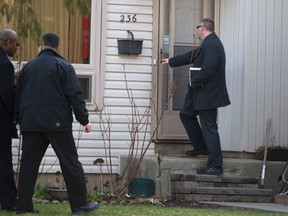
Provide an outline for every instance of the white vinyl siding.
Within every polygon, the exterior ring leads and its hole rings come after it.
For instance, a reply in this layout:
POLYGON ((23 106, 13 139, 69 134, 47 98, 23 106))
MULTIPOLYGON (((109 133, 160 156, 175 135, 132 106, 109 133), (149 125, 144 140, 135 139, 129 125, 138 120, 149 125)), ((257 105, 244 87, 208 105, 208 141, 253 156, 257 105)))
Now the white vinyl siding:
MULTIPOLYGON (((105 73, 104 96, 103 101, 108 107, 112 124, 111 129, 111 137, 110 142, 111 146, 112 164, 113 173, 119 173, 119 163, 118 158, 120 154, 129 154, 130 134, 128 126, 131 122, 132 117, 131 114, 132 111, 126 88, 124 71, 126 75, 128 88, 131 90, 136 104, 140 113, 144 112, 149 104, 152 78, 152 34, 153 0, 125 0, 121 1, 113 0, 106 0, 107 15, 107 23, 104 24, 105 28, 105 44, 103 44, 105 51, 105 73), (118 54, 118 50, 117 39, 132 39, 127 30, 132 31, 136 40, 143 40, 143 46, 141 55, 134 55, 118 54), (133 15, 136 14, 137 22, 120 22, 121 16, 133 15)), ((91 161, 101 157, 105 160, 105 151, 103 141, 100 136, 100 129, 98 115, 91 113, 91 117, 94 124, 93 133, 87 134, 80 143, 81 148, 79 150, 80 160, 87 161, 87 165, 81 161, 86 172, 99 172, 99 166, 91 165, 91 161)), ((143 131, 139 133, 139 140, 140 144, 144 140, 145 132, 143 131)), ((151 145, 151 148, 147 151, 147 155, 154 154, 154 145, 151 145)), ((146 136, 150 137, 150 125, 148 125, 146 136)), ((103 169, 104 174, 107 171, 104 164, 103 169)))
MULTIPOLYGON (((264 143, 266 121, 270 116, 272 120, 272 134, 275 138, 275 144, 288 147, 288 102, 286 86, 288 82, 288 30, 286 26, 288 22, 288 0, 220 0, 220 18, 219 35, 226 52, 226 73, 227 85, 232 105, 219 109, 219 128, 222 151, 253 152, 264 143)), ((113 173, 119 173, 119 162, 118 158, 120 154, 128 154, 130 139, 128 126, 131 118, 131 109, 125 85, 124 70, 126 74, 128 88, 132 90, 135 101, 140 113, 144 112, 150 101, 152 86, 152 50, 158 48, 153 46, 152 40, 153 32, 153 0, 102 0, 102 19, 101 46, 92 45, 96 57, 93 64, 81 69, 82 65, 75 65, 78 74, 90 72, 99 68, 100 73, 93 73, 93 81, 92 90, 98 97, 100 90, 103 91, 103 101, 108 107, 112 123, 110 145, 111 143, 112 167, 113 173), (117 39, 131 38, 127 31, 132 31, 136 39, 143 40, 142 55, 118 55, 117 39), (133 15, 136 14, 137 22, 120 22, 121 15, 133 15), (100 58, 102 62, 97 62, 100 58)), ((79 123, 73 123, 73 131, 78 148, 79 158, 86 173, 100 173, 100 167, 92 164, 95 159, 100 158, 108 161, 100 131, 99 117, 95 112, 90 111, 90 120, 94 125, 92 133, 83 133, 79 141, 79 123)), ((60 169, 53 150, 49 148, 42 162, 39 172, 44 172, 54 173, 60 169)), ((18 140, 14 139, 13 158, 17 157, 18 140)), ((154 145, 152 144, 146 155, 154 155, 154 145)), ((139 142, 143 141, 144 131, 139 133, 139 142)), ((106 162, 103 166, 103 172, 108 173, 106 162)), ((98 98, 96 102, 101 109, 101 103, 98 98)), ((150 122, 147 129, 150 133, 150 122)), ((168 121, 164 126, 172 123, 168 121)), ((95 28, 91 34, 95 34, 95 28)))
POLYGON ((221 0, 220 37, 225 47, 227 60, 227 82, 231 100, 231 106, 220 110, 219 113, 220 120, 219 125, 222 141, 222 149, 232 151, 244 151, 253 152, 260 146, 264 145, 264 139, 267 119, 272 118, 272 135, 275 139, 275 145, 288 146, 288 102, 286 85, 288 81, 288 75, 287 71, 288 65, 288 43, 287 45, 288 30, 286 26, 288 21, 288 17, 286 12, 288 8, 288 2, 281 0, 221 0))
MULTIPOLYGON (((112 173, 119 173, 119 154, 128 154, 131 140, 128 126, 131 122, 132 117, 131 114, 132 110, 129 101, 125 83, 124 70, 124 66, 126 75, 128 88, 132 91, 134 99, 140 113, 145 111, 150 102, 150 96, 152 77, 152 38, 153 0, 102 0, 102 15, 98 14, 98 18, 102 17, 102 30, 101 46, 97 47, 92 43, 92 56, 99 56, 100 50, 102 50, 100 59, 103 61, 98 62, 98 57, 92 64, 101 64, 101 74, 95 78, 100 82, 93 81, 92 91, 99 97, 99 91, 104 91, 103 103, 107 105, 108 109, 107 116, 111 117, 111 135, 110 139, 112 162, 112 173), (128 30, 132 31, 136 40, 143 40, 142 54, 138 55, 118 55, 117 39, 121 39, 132 38, 126 31, 128 30), (121 16, 133 15, 136 14, 137 22, 120 22, 121 16), (101 75, 103 78, 101 83, 101 75)), ((89 133, 78 133, 84 128, 75 121, 73 124, 73 133, 78 150, 79 156, 79 161, 82 163, 85 173, 100 173, 100 167, 92 163, 98 158, 103 158, 105 162, 103 166, 102 173, 108 173, 107 166, 109 161, 108 154, 108 148, 104 149, 104 142, 101 136, 101 132, 99 122, 99 116, 91 110, 90 115, 90 120, 93 124, 93 131, 89 133)), ((48 148, 39 170, 40 173, 54 173, 60 170, 59 163, 52 148, 48 148)), ((141 145, 144 139, 145 132, 140 130, 138 139, 141 145)), ((148 155, 154 154, 154 144, 146 153, 148 155)), ((76 71, 80 73, 83 70, 81 65, 75 65, 76 71)), ((150 121, 147 130, 146 139, 150 139, 150 121)), ((101 102, 98 97, 96 102, 99 107, 102 108, 101 102)), ((92 40, 95 33, 101 30, 96 29, 92 31, 92 40)), ((14 147, 13 152, 16 160, 17 149, 14 147)), ((15 147, 19 144, 15 139, 15 147)), ((106 139, 106 147, 109 141, 106 139)))

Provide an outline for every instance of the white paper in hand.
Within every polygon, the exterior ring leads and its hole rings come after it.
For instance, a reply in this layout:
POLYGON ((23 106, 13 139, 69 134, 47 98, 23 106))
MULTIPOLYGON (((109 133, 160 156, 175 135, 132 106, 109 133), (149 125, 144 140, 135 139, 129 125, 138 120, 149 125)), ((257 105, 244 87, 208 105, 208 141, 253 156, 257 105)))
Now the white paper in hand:
POLYGON ((192 85, 191 81, 192 83, 192 75, 193 71, 199 71, 202 69, 199 67, 190 67, 189 70, 189 85, 191 88, 191 83, 192 85))

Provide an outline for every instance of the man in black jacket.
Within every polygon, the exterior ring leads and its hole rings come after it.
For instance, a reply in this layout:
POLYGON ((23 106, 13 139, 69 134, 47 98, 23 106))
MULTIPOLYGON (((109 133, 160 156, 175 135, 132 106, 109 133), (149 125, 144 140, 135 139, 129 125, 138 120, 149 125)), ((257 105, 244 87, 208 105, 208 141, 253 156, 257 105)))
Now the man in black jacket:
POLYGON ((73 214, 79 214, 94 211, 100 206, 94 202, 88 202, 87 197, 87 191, 83 168, 78 159, 78 155, 74 139, 72 133, 73 111, 78 122, 84 126, 86 132, 90 132, 93 126, 89 121, 84 99, 75 71, 71 64, 61 57, 57 52, 59 45, 59 39, 57 35, 53 33, 47 33, 42 36, 42 43, 40 47, 40 52, 36 58, 25 65, 21 71, 16 85, 18 94, 15 111, 19 111, 19 121, 24 140, 20 171, 19 176, 19 189, 17 207, 18 214, 38 211, 33 209, 32 198, 40 164, 49 144, 52 146, 59 160, 67 189, 71 209, 73 214))
POLYGON ((14 174, 12 160, 12 138, 17 138, 17 132, 16 127, 13 116, 14 110, 15 90, 14 81, 14 67, 9 58, 13 56, 20 44, 16 32, 10 29, 6 29, 0 32, 0 197, 1 209, 10 210, 14 210, 16 205, 16 188, 14 178, 14 174))
POLYGON ((191 156, 204 155, 209 155, 207 163, 205 168, 197 169, 196 174, 222 175, 223 171, 223 161, 217 123, 217 108, 226 106, 230 104, 229 98, 226 85, 225 70, 226 61, 224 48, 220 40, 214 32, 214 21, 205 17, 197 27, 198 38, 202 40, 201 44, 196 50, 168 59, 162 59, 163 64, 168 63, 171 67, 175 67, 193 63, 193 67, 197 70, 192 70, 190 83, 183 107, 180 112, 180 117, 183 124, 194 149, 186 152, 186 154, 191 156), (201 127, 198 122, 197 117, 199 115, 201 127))

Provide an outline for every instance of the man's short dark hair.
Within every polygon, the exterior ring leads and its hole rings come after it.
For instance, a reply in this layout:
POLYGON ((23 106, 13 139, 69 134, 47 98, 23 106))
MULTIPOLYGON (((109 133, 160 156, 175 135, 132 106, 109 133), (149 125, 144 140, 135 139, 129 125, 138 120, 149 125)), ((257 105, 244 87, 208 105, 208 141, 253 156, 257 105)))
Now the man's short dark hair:
POLYGON ((209 31, 214 32, 214 21, 212 19, 208 18, 205 18, 201 20, 201 24, 202 22, 205 26, 205 30, 206 29, 209 31))
POLYGON ((59 46, 59 37, 54 33, 51 32, 43 34, 42 39, 42 45, 47 46, 54 48, 58 48, 59 46))

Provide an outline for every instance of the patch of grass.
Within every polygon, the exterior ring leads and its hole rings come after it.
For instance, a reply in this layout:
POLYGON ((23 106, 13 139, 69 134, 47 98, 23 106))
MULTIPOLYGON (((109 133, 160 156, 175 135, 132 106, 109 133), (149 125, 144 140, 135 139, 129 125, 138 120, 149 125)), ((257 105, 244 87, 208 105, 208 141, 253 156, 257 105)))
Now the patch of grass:
POLYGON ((106 194, 107 193, 92 191, 94 190, 89 190, 88 193, 88 199, 92 201, 95 201, 100 202, 105 198, 106 194))
POLYGON ((121 197, 117 196, 114 194, 113 193, 99 192, 91 190, 89 190, 88 193, 88 200, 95 201, 99 202, 99 203, 103 201, 109 202, 113 200, 115 201, 119 201, 125 199, 125 197, 121 197))
MULTIPOLYGON (((98 210, 88 215, 94 215, 109 216, 113 215, 122 216, 165 216, 169 215, 174 216, 190 215, 197 216, 252 216, 283 216, 288 214, 286 213, 280 213, 263 211, 249 210, 238 208, 200 208, 173 207, 163 207, 159 206, 142 204, 132 205, 116 205, 102 204, 98 210)), ((59 204, 35 204, 35 208, 41 211, 38 215, 49 216, 53 215, 57 216, 59 215, 63 216, 67 215, 71 215, 70 205, 61 203, 59 204)), ((8 212, 4 211, 0 211, 0 216, 6 216, 15 215, 15 213, 8 212)), ((24 214, 29 216, 33 216, 36 214, 24 214)))
POLYGON ((37 185, 35 188, 33 197, 40 200, 50 200, 51 198, 49 192, 49 186, 43 186, 37 185))

